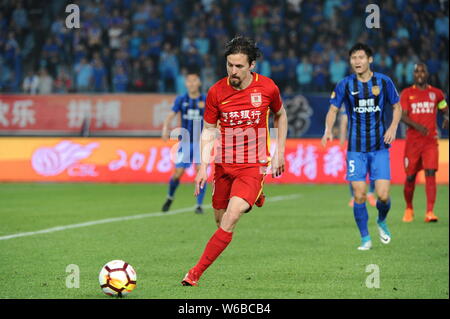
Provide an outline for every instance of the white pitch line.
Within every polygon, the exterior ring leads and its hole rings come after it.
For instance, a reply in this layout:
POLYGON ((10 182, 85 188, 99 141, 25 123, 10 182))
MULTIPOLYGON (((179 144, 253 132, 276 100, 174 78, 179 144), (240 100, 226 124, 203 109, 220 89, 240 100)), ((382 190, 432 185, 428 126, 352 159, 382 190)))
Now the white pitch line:
MULTIPOLYGON (((3 236, 0 237, 0 240, 7 240, 15 238, 23 237, 55 232, 64 230, 84 227, 115 222, 154 217, 174 215, 191 211, 191 212, 196 208, 193 206, 167 212, 163 212, 149 213, 136 215, 111 218, 104 219, 81 223, 62 226, 58 226, 46 229, 36 231, 19 233, 3 236)), ((268 197, 266 201, 273 202, 271 201, 291 200, 302 196, 299 194, 290 194, 292 195, 280 196, 268 197)), ((206 205, 207 208, 211 208, 211 205, 206 205)))

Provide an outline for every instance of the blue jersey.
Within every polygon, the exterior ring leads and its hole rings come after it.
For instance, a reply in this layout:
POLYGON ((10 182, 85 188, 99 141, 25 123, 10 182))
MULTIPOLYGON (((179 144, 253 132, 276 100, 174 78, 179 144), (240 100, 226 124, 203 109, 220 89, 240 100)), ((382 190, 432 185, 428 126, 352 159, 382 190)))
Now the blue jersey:
POLYGON ((389 104, 393 105, 399 101, 399 95, 391 79, 387 76, 380 73, 374 72, 372 78, 367 82, 362 82, 357 80, 356 74, 349 75, 338 83, 330 98, 330 104, 340 108, 344 102, 346 113, 348 117, 348 151, 355 152, 370 152, 384 149, 388 149, 390 145, 384 143, 384 135, 386 130, 385 117, 386 105, 389 104))
POLYGON ((198 144, 199 139, 203 124, 203 117, 205 105, 206 97, 203 93, 198 98, 194 99, 190 98, 188 93, 177 96, 177 97, 171 110, 176 113, 181 112, 181 126, 189 133, 189 137, 190 143, 194 143, 198 144))

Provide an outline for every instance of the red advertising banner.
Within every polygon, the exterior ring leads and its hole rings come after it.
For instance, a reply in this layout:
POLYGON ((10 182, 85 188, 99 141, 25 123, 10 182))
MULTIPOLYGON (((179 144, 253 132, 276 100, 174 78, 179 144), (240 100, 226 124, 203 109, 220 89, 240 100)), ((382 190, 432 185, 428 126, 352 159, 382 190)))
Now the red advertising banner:
MULTIPOLYGON (((145 94, 141 95, 134 94, 118 95, 111 94, 103 95, 90 95, 66 94, 64 95, 0 95, 0 134, 4 135, 9 134, 57 133, 76 134, 80 131, 85 120, 88 120, 90 132, 113 133, 125 132, 139 135, 160 133, 164 119, 170 111, 176 95, 145 94)), ((177 126, 175 121, 173 127, 177 126)))
MULTIPOLYGON (((158 138, 40 138, 6 137, 0 139, 0 182, 27 181, 75 182, 79 181, 96 182, 167 182, 172 174, 178 146, 176 141, 164 142, 158 138)), ((346 164, 345 159, 345 148, 334 142, 323 148, 319 139, 288 139, 286 146, 286 172, 279 178, 266 177, 266 183, 345 183, 346 164)), ((403 163, 404 140, 396 140, 390 151, 392 183, 402 184, 405 178, 403 163)), ((439 169, 437 177, 438 183, 448 184, 448 140, 441 140, 439 169)), ((192 166, 183 177, 183 181, 193 181, 196 170, 192 166)), ((423 173, 417 181, 424 183, 423 173)), ((213 169, 211 164, 210 175, 213 169)))

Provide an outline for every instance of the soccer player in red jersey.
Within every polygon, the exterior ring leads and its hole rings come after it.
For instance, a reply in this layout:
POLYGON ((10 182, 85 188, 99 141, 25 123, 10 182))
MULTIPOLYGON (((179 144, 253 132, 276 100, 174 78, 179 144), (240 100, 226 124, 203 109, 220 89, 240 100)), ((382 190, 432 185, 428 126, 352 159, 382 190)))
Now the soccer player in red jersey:
POLYGON ((220 141, 215 158, 215 167, 212 204, 218 229, 209 240, 199 261, 184 277, 182 284, 186 286, 197 286, 200 276, 218 257, 231 241, 236 224, 243 215, 251 210, 253 205, 262 206, 264 199, 262 192, 264 177, 269 164, 272 166, 272 177, 279 177, 284 171, 284 157, 287 128, 287 118, 278 87, 271 79, 253 72, 260 51, 252 40, 239 36, 227 43, 225 52, 227 76, 212 86, 207 94, 204 118, 204 127, 201 137, 201 164, 195 179, 196 186, 195 195, 199 194, 207 179, 207 168, 217 131, 217 122, 220 121, 220 141), (270 157, 269 138, 269 113, 274 112, 274 126, 278 129, 277 140, 277 149, 272 160, 270 157))
POLYGON ((406 175, 407 175, 404 187, 404 197, 407 205, 403 218, 404 222, 412 222, 414 217, 413 204, 413 197, 415 186, 416 174, 424 168, 425 172, 427 206, 425 222, 437 222, 438 218, 433 212, 436 195, 436 172, 438 168, 438 148, 436 120, 437 116, 437 110, 444 111, 444 119, 442 127, 448 130, 448 107, 443 92, 439 89, 432 86, 427 83, 428 73, 426 65, 421 63, 415 65, 414 72, 414 85, 403 90, 401 94, 400 102, 403 110, 402 121, 408 126, 407 130, 404 157, 404 164, 406 175))

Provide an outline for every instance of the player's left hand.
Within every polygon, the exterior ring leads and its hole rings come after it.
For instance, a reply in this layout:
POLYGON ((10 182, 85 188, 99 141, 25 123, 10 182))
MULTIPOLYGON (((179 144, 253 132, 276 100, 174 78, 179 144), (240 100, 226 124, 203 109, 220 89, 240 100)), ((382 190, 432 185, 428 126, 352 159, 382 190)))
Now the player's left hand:
POLYGON ((448 118, 444 118, 442 125, 443 130, 444 129, 448 129, 449 121, 449 119, 448 118))
POLYGON ((272 176, 273 178, 281 176, 282 174, 285 170, 285 165, 284 154, 280 154, 277 152, 274 157, 274 159, 272 163, 272 176))
POLYGON ((390 144, 395 140, 396 136, 397 127, 389 127, 389 129, 385 132, 384 139, 384 143, 389 144, 390 144))
POLYGON ((200 189, 204 189, 202 188, 204 187, 208 177, 206 168, 200 167, 195 178, 195 187, 194 196, 198 196, 200 193, 200 189))

